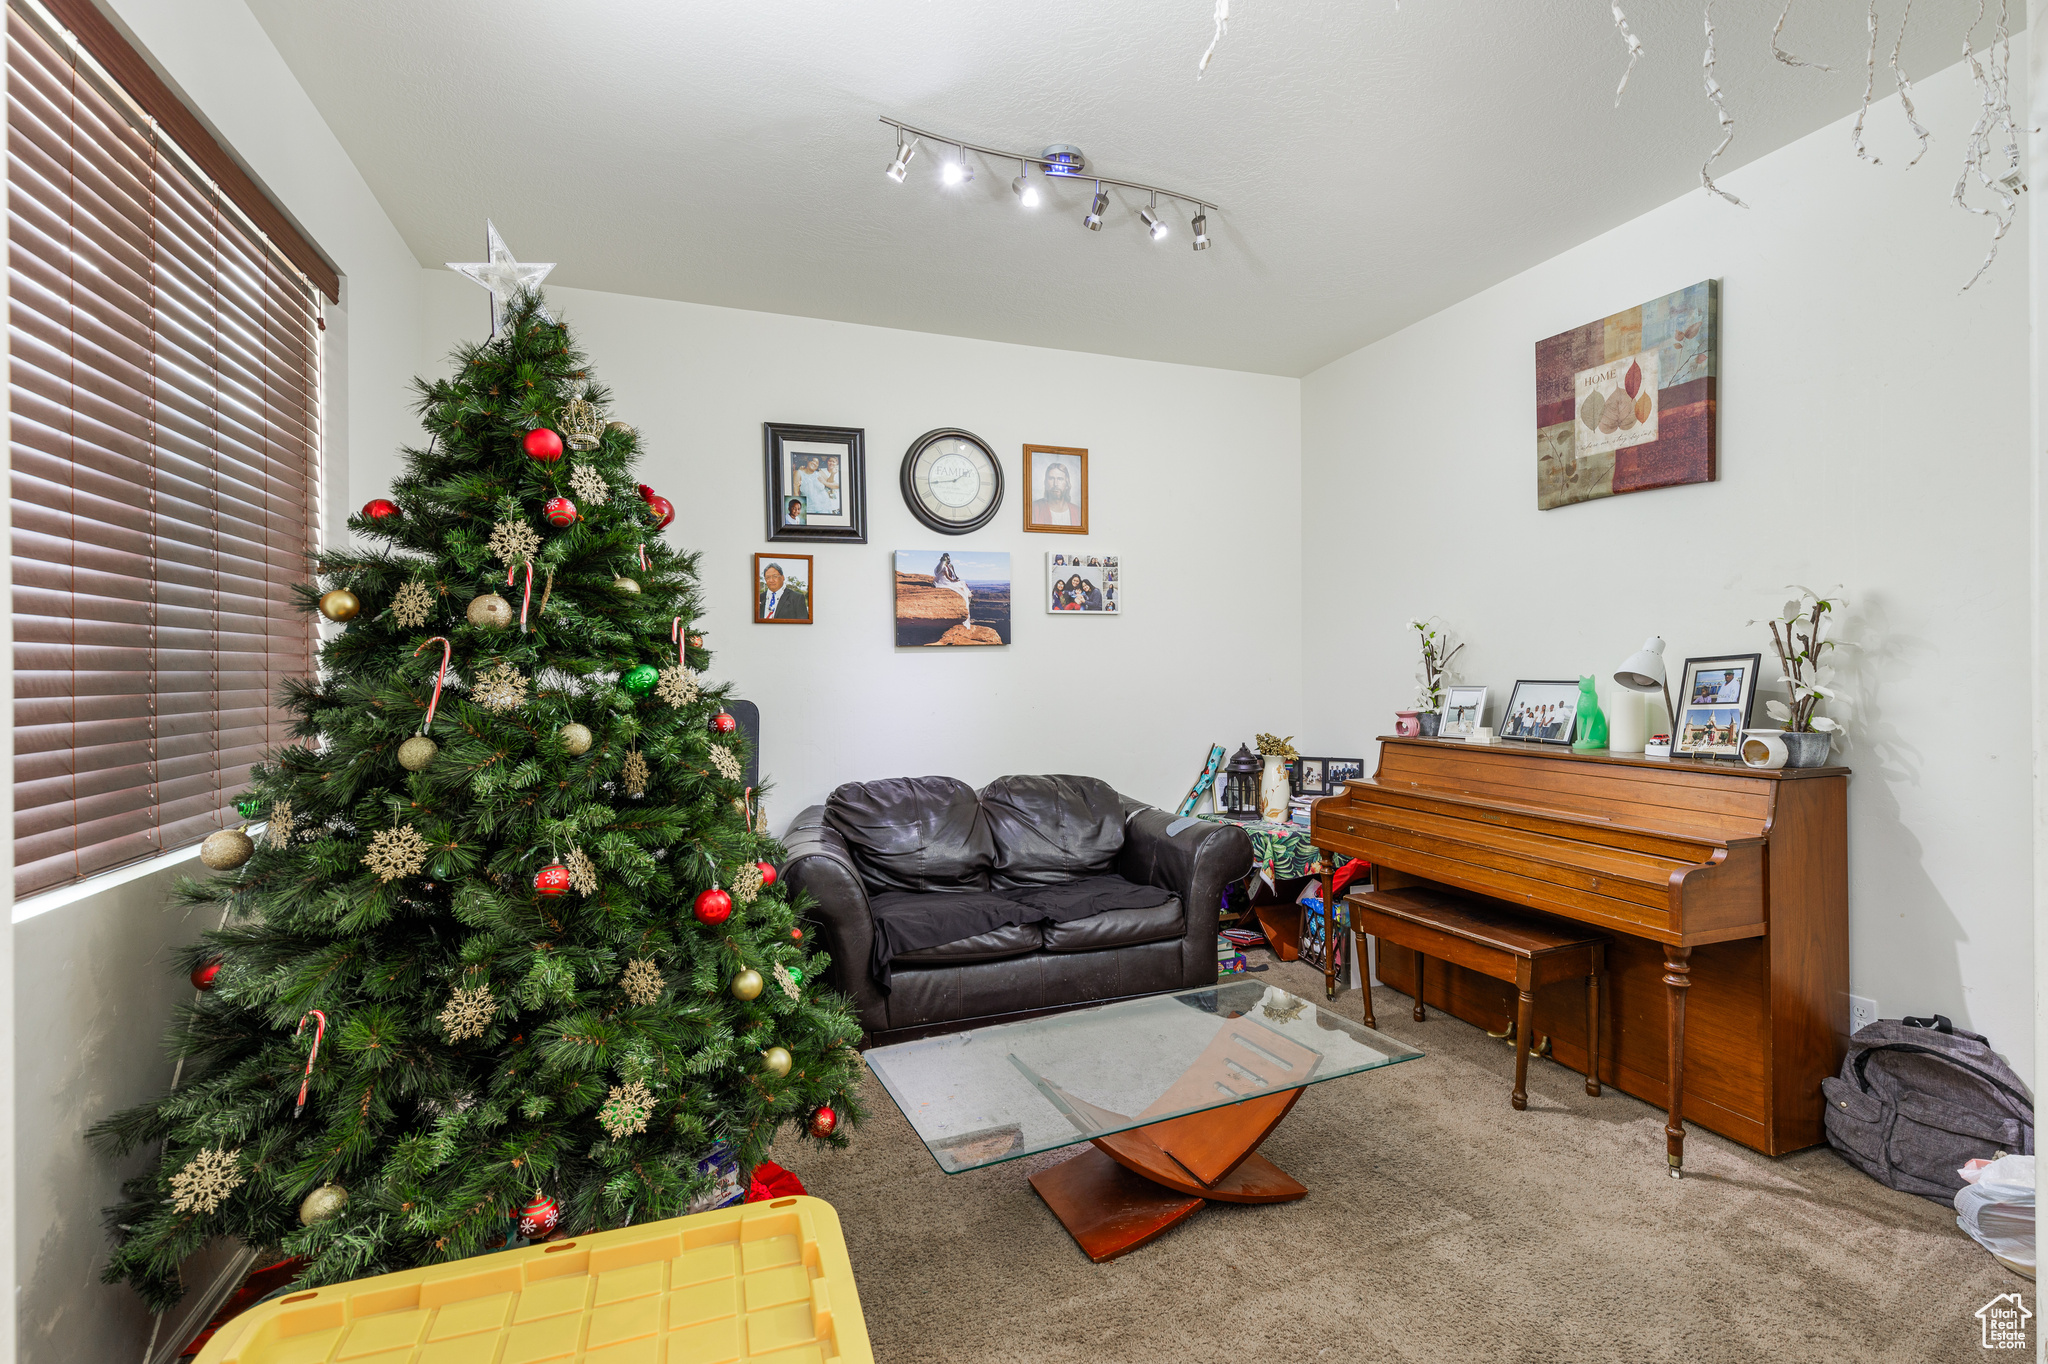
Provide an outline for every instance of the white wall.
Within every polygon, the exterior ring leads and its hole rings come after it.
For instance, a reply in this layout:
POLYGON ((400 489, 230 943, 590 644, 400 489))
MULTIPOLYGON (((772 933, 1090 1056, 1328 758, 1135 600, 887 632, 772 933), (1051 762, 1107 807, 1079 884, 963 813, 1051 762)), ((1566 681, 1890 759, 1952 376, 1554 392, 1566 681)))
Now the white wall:
MULTIPOLYGON (((15 1163, 13 1195, 18 1358, 24 1361, 140 1360, 151 1322, 131 1290, 98 1283, 108 1244, 99 1217, 137 1161, 112 1165, 87 1148, 82 1133, 97 1118, 161 1090, 172 1074, 160 1042, 175 1002, 191 990, 170 967, 170 949, 191 939, 201 925, 167 904, 169 871, 57 905, 32 901, 13 907, 12 1027, 15 1163)), ((332 260, 344 277, 342 306, 325 310, 327 526, 335 534, 349 506, 350 451, 364 444, 386 450, 405 437, 410 425, 407 389, 419 343, 418 265, 343 151, 241 0, 101 0, 139 48, 332 260)))
MULTIPOLYGON (((1169 805, 1186 791, 1212 741, 1241 742, 1257 730, 1296 732, 1300 686, 1298 381, 567 289, 548 292, 649 451, 640 477, 677 504, 668 542, 699 551, 714 672, 760 706, 772 828, 845 781, 939 772, 980 784, 1012 771, 1096 774, 1131 795, 1169 805), (870 541, 865 545, 772 545, 765 541, 762 423, 769 420, 865 428, 870 541), (892 551, 944 547, 1012 554, 1013 642, 1004 648, 894 648, 892 551), (902 454, 919 434, 941 426, 962 426, 987 440, 1005 468, 1006 499, 990 528, 954 539, 929 533, 906 510, 896 482, 902 454), (1022 533, 1020 447, 1026 442, 1088 448, 1092 522, 1089 536, 1022 533), (1082 548, 1121 556, 1129 609, 1123 617, 1053 618, 1043 611, 1044 553, 1082 548), (751 623, 751 554, 774 549, 815 555, 817 624, 800 627, 751 623)), ((475 284, 444 270, 422 271, 428 322, 422 372, 443 373, 448 347, 486 331, 486 296, 475 284)), ((397 458, 358 455, 359 496, 396 473, 397 458)))
POLYGON ((1994 270, 1968 294, 1958 292, 1985 250, 1984 222, 1948 206, 1955 160, 1978 103, 1959 65, 1915 85, 1921 117, 1939 136, 1926 163, 1908 172, 1896 99, 1872 114, 1881 169, 1854 161, 1842 123, 1721 178, 1748 212, 1694 193, 1309 375, 1303 382, 1303 534, 1316 616, 1342 628, 1306 632, 1304 729, 1317 746, 1366 748, 1414 694, 1411 616, 1441 614, 1469 646, 1460 661, 1465 680, 1491 685, 1496 709, 1515 679, 1610 674, 1650 633, 1664 634, 1671 658, 1771 649, 1750 619, 1773 613, 1787 583, 1845 584, 1851 604, 1840 633, 1863 647, 1850 689, 1851 990, 1875 999, 1885 1017, 1939 1011, 1989 1036, 2024 1076, 2033 1074, 2030 739, 2024 702, 2030 670, 2027 225, 2019 224, 1994 270), (1537 511, 1534 490, 1534 342, 1709 276, 1722 280, 1719 482, 1537 511))

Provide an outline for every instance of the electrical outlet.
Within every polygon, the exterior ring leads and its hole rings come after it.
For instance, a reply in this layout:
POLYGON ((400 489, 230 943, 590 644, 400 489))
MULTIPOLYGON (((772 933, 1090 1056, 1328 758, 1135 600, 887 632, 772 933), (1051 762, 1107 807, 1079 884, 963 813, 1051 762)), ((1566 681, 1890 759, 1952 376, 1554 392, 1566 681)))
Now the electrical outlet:
POLYGON ((1852 1036, 1863 1028, 1877 1021, 1879 1017, 1877 1004, 1873 999, 1853 995, 1849 995, 1850 1014, 1850 1032, 1852 1036))

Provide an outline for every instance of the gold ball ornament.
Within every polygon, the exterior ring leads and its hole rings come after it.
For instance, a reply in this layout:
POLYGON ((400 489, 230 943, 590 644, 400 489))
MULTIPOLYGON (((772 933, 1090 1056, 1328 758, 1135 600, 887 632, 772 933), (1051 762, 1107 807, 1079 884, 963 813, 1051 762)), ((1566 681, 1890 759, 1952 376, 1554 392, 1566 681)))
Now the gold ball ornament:
POLYGON ((792 1065, 792 1055, 784 1048, 776 1046, 766 1049, 763 1053, 763 1067, 769 1073, 777 1077, 787 1077, 792 1065))
POLYGON ((503 629, 510 625, 514 617, 514 612, 508 601, 495 593, 487 593, 472 600, 467 610, 467 619, 471 625, 496 629, 503 629))
POLYGON ((731 995, 742 1001, 751 1001, 760 996, 764 988, 764 979, 758 971, 748 968, 735 975, 730 985, 731 995))
POLYGON ((428 737, 416 735, 407 739, 400 745, 397 756, 401 767, 409 771, 417 772, 426 769, 438 753, 438 745, 428 737))
POLYGON ((614 581, 613 585, 614 590, 624 595, 639 595, 642 590, 640 585, 636 580, 623 576, 617 576, 614 581))
POLYGON ((253 854, 254 844, 247 834, 239 829, 222 829, 208 836, 201 845, 200 859, 205 866, 214 870, 226 871, 238 868, 247 862, 253 854))
POLYGON ((302 1225, 310 1226, 337 1217, 345 1208, 349 1199, 346 1190, 340 1185, 331 1182, 322 1185, 310 1192, 300 1205, 298 1213, 302 1225))
POLYGON ((361 602, 355 594, 345 589, 334 589, 323 594, 318 601, 318 609, 323 616, 332 621, 345 622, 356 616, 361 608, 361 602))
POLYGON ((581 756, 589 751, 595 741, 592 731, 581 723, 572 722, 562 725, 557 734, 565 750, 572 756, 581 756))

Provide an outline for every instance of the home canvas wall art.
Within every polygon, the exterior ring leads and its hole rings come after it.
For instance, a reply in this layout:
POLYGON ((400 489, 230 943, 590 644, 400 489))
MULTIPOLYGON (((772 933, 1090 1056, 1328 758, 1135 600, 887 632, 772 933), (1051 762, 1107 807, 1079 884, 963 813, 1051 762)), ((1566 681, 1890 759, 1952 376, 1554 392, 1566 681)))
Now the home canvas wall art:
POLYGON ((1009 554, 972 551, 898 551, 895 555, 895 642, 897 646, 1008 645, 1011 631, 1011 575, 1009 554))
POLYGON ((1706 281, 1536 343, 1537 452, 1537 506, 1542 510, 1647 489, 1715 480, 1718 341, 1718 280, 1706 281))

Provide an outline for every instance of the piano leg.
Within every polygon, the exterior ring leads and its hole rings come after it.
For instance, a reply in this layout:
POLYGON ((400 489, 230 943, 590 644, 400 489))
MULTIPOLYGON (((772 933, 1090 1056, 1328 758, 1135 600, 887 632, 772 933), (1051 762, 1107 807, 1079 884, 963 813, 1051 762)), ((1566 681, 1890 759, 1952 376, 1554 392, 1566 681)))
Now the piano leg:
POLYGON ((1373 972, 1369 944, 1371 939, 1362 928, 1354 929, 1355 967, 1360 974, 1360 986, 1363 1005, 1363 1023, 1370 1028, 1377 1028, 1372 995, 1373 972))
POLYGON ((1585 1090, 1589 1096, 1600 1096, 1601 1086, 1598 1076, 1600 1047, 1599 971, 1587 976, 1587 1074, 1585 1090))
POLYGON ((1683 1159, 1684 1130, 1682 1116, 1683 1098, 1683 1064, 1686 992, 1689 987, 1689 947, 1673 945, 1666 948, 1667 1023, 1668 1111, 1666 1128, 1668 1164, 1672 1178, 1680 1178, 1683 1159))

